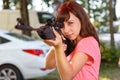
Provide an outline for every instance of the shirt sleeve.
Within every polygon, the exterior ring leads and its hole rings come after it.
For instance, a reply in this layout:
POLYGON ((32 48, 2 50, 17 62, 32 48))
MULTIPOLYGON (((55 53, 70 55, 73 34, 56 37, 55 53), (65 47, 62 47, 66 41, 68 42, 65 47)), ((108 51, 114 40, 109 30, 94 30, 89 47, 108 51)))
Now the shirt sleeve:
POLYGON ((96 60, 97 56, 100 56, 98 55, 99 49, 98 43, 95 38, 91 37, 86 37, 88 38, 82 38, 84 39, 80 40, 75 49, 75 52, 78 52, 88 54, 86 55, 90 56, 90 60, 86 63, 88 64, 91 64, 92 63, 96 60))

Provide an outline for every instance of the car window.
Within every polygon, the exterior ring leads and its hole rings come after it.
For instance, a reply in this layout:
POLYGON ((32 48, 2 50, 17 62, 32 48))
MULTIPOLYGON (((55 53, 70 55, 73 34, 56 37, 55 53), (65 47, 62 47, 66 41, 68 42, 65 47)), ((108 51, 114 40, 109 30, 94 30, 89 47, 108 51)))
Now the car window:
POLYGON ((47 20, 52 18, 54 16, 52 14, 48 13, 42 13, 38 12, 37 14, 38 16, 39 22, 44 24, 48 21, 47 20))
POLYGON ((2 37, 0 37, 0 44, 6 43, 11 41, 2 37))
POLYGON ((31 37, 28 36, 15 33, 7 33, 7 35, 9 35, 18 39, 26 41, 34 41, 35 39, 31 37))

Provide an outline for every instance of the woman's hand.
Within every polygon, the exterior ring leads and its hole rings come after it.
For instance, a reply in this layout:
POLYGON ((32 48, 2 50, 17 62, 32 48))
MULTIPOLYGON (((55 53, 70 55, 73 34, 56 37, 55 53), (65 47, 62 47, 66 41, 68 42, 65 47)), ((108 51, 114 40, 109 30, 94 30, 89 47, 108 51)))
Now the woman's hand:
POLYGON ((44 40, 45 43, 51 46, 57 47, 62 45, 63 43, 62 42, 62 38, 60 34, 53 29, 53 31, 56 37, 55 36, 55 40, 49 40, 51 39, 47 40, 44 40))

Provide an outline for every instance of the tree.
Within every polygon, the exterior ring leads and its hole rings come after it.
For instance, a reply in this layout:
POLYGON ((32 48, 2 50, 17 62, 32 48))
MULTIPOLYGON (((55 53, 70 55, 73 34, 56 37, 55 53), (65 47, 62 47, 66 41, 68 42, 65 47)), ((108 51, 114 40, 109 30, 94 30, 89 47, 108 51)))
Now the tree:
POLYGON ((116 4, 116 0, 113 0, 113 20, 116 21, 117 20, 116 11, 116 7, 115 9, 116 4))
POLYGON ((114 41, 114 37, 113 24, 113 13, 112 0, 109 0, 109 18, 110 28, 111 40, 111 45, 114 49, 115 46, 114 43, 115 45, 114 41))
MULTIPOLYGON (((23 20, 25 23, 25 25, 29 26, 29 16, 27 15, 29 15, 27 7, 27 0, 20 0, 20 10, 21 16, 23 20)), ((26 35, 31 36, 31 32, 29 31, 22 31, 22 33, 26 35)))
POLYGON ((10 7, 9 6, 9 2, 10 4, 9 0, 3 0, 3 9, 9 9, 10 7))
POLYGON ((54 12, 57 11, 58 7, 64 2, 62 1, 67 1, 65 0, 52 0, 54 1, 50 0, 42 0, 47 4, 48 8, 50 6, 54 7, 54 12), (50 1, 52 1, 52 5, 49 4, 50 1))

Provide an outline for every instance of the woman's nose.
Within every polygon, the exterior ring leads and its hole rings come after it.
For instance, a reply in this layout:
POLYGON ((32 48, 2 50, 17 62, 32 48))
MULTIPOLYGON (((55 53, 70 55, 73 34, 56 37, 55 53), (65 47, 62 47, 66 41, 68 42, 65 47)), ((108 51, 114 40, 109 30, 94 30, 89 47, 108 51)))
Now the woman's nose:
POLYGON ((69 28, 66 24, 64 27, 64 32, 67 33, 69 32, 69 28))

